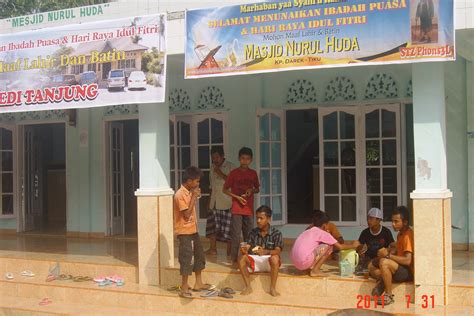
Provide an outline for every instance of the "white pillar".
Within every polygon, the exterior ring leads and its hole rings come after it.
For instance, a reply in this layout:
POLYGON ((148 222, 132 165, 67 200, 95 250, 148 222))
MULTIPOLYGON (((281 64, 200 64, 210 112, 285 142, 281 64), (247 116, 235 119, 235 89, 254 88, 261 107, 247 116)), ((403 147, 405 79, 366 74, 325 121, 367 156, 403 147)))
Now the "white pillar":
POLYGON ((173 206, 172 201, 173 191, 169 186, 170 170, 169 118, 169 110, 167 104, 144 104, 139 106, 140 187, 137 191, 138 231, 139 279, 140 284, 160 285, 160 268, 172 266, 174 261, 173 234, 173 206))
POLYGON ((452 194, 447 187, 446 123, 444 72, 444 63, 422 63, 413 65, 413 90, 414 132, 416 175, 416 190, 410 194, 413 200, 413 211, 415 270, 415 302, 422 302, 422 295, 435 296, 435 303, 439 305, 448 305, 448 287, 452 277, 451 207, 451 200, 452 194))

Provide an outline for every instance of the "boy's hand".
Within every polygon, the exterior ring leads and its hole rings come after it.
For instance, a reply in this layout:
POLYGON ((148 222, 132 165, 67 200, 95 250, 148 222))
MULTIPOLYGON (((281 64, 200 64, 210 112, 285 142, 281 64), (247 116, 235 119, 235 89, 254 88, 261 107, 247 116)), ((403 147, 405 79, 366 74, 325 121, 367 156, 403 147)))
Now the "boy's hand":
POLYGON ((253 188, 248 188, 250 189, 247 189, 245 194, 248 198, 249 197, 253 194, 254 190, 253 188))
POLYGON ((220 168, 221 167, 219 167, 215 165, 214 166, 214 171, 221 177, 225 178, 225 175, 220 168))
POLYGON ((243 255, 247 255, 249 250, 251 246, 248 244, 244 245, 246 246, 240 247, 241 254, 243 255))
POLYGON ((241 196, 237 196, 236 198, 239 202, 241 205, 245 206, 247 204, 247 200, 243 197, 241 196))
POLYGON ((257 246, 251 251, 257 255, 261 256, 265 254, 265 249, 263 247, 257 246))
POLYGON ((199 198, 201 195, 201 189, 198 187, 192 190, 192 194, 197 198, 199 198))
POLYGON ((388 249, 386 248, 382 248, 378 250, 377 255, 379 258, 386 257, 389 253, 388 249))

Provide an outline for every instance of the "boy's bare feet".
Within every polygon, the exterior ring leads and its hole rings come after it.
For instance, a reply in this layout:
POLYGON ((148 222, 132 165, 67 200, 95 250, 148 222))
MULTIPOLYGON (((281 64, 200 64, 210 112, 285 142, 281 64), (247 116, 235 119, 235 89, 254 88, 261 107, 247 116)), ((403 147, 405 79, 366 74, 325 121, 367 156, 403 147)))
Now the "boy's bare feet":
POLYGON ((240 295, 248 295, 252 293, 252 289, 249 285, 248 287, 246 287, 241 291, 240 295))
POLYGON ((277 297, 275 296, 280 296, 280 293, 274 289, 273 288, 269 290, 271 291, 269 292, 271 295, 277 297))

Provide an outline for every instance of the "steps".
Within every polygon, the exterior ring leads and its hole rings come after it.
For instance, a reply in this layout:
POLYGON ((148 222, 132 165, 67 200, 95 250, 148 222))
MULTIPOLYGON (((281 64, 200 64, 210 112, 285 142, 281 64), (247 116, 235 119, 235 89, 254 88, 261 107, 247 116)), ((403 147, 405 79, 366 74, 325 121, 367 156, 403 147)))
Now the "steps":
MULTIPOLYGON (((180 298, 175 294, 155 286, 144 286, 128 282, 123 288, 114 286, 102 288, 90 282, 80 283, 69 281, 56 281, 47 283, 38 277, 8 281, 1 279, 0 284, 1 310, 41 312, 45 315, 138 315, 145 315, 173 313, 210 315, 253 314, 325 315, 338 309, 356 308, 355 302, 351 301, 345 293, 341 293, 339 297, 326 297, 307 295, 283 295, 276 298, 269 295, 263 295, 256 293, 250 296, 235 295, 233 299, 218 298, 202 298, 196 295, 193 300, 180 298), (38 302, 44 297, 48 297, 54 302, 50 305, 39 307, 38 302)), ((372 304, 372 310, 384 311, 392 313, 436 315, 445 315, 449 309, 449 315, 469 315, 467 309, 451 307, 445 308, 437 307, 433 310, 424 310, 413 305, 407 310, 405 303, 397 300, 396 304, 381 308, 374 309, 372 304)))
MULTIPOLYGON (((369 295, 375 285, 375 281, 370 279, 356 278, 343 278, 336 276, 332 276, 325 278, 314 278, 307 276, 297 276, 280 273, 277 283, 277 289, 283 296, 288 295, 298 295, 323 297, 340 298, 342 293, 351 293, 351 297, 346 296, 346 300, 356 302, 358 295, 369 295)), ((239 271, 226 272, 207 269, 202 272, 204 282, 215 284, 222 287, 228 286, 238 290, 243 288, 244 284, 239 271)), ((251 276, 252 281, 251 286, 255 293, 269 295, 267 294, 270 284, 270 278, 268 273, 257 273, 251 276)), ((163 268, 161 274, 162 284, 166 286, 172 286, 180 283, 181 279, 178 268, 163 268)), ((400 284, 394 284, 394 293, 396 297, 403 298, 407 295, 414 297, 414 288, 413 283, 402 283, 400 284)), ((194 277, 190 277, 190 285, 194 281, 194 277)))
MULTIPOLYGON (((118 274, 124 275, 126 284, 122 287, 111 286, 102 288, 91 282, 55 281, 45 282, 49 266, 55 263, 50 261, 12 258, 0 258, 0 315, 115 315, 174 315, 178 314, 215 315, 252 314, 325 315, 340 309, 357 309, 358 295, 367 295, 375 284, 372 280, 360 279, 344 279, 333 275, 326 278, 313 278, 306 276, 298 276, 282 273, 279 278, 277 288, 282 295, 274 298, 268 294, 269 280, 268 274, 256 274, 252 276, 253 280, 252 285, 254 293, 248 296, 235 295, 232 300, 218 297, 202 298, 196 292, 192 300, 178 297, 176 292, 168 292, 166 288, 180 283, 179 269, 175 268, 166 268, 161 270, 164 287, 140 285, 136 283, 136 267, 124 265, 109 265, 73 262, 61 262, 61 273, 69 273, 75 275, 118 274), (20 276, 19 272, 25 270, 33 270, 37 275, 31 278, 20 276), (54 302, 50 305, 40 306, 39 301, 47 296, 54 302), (15 280, 6 280, 2 277, 8 271, 15 273, 15 280)), ((413 284, 399 284, 395 286, 396 303, 382 309, 386 312, 409 314, 445 315, 449 309, 449 315, 469 315, 471 311, 464 307, 438 307, 433 310, 424 310, 413 305, 407 310, 404 294, 413 293, 413 284)), ((211 265, 203 273, 204 281, 223 287, 229 286, 238 291, 244 286, 238 271, 231 272, 220 267, 211 265)), ((375 309, 372 301, 370 309, 382 311, 380 306, 375 309)))
MULTIPOLYGON (((72 304, 53 302, 52 304, 44 306, 39 305, 37 299, 21 298, 17 297, 3 296, 0 302, 0 315, 28 315, 45 316, 68 315, 106 315, 115 316, 119 315, 140 316, 150 314, 149 310, 137 308, 136 309, 102 306, 104 305, 94 305, 72 304)), ((181 313, 169 313, 161 312, 161 316, 186 315, 181 313)))

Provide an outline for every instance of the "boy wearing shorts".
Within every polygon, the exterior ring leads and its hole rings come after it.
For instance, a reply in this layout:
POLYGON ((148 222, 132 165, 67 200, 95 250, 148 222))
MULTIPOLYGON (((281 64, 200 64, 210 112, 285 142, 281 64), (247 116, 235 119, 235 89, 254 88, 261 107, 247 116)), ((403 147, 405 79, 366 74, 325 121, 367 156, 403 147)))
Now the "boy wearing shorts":
POLYGON ((188 282, 188 278, 194 271, 196 282, 195 280, 194 290, 205 290, 210 286, 202 283, 201 272, 205 267, 205 256, 198 232, 196 209, 196 200, 200 197, 201 193, 199 186, 202 173, 200 169, 196 167, 187 167, 183 173, 182 185, 176 192, 174 196, 173 206, 174 212, 174 229, 179 242, 178 258, 180 266, 180 274, 182 277, 182 282, 180 288, 179 296, 186 298, 191 298, 192 296, 188 282))
POLYGON ((312 226, 297 237, 297 238, 290 253, 290 258, 295 267, 299 270, 304 271, 309 271, 309 276, 327 276, 320 269, 322 265, 331 255, 334 248, 339 250, 350 249, 354 249, 357 247, 353 244, 341 244, 327 231, 328 229, 329 217, 323 212, 317 212, 313 217, 312 226))
POLYGON ((398 232, 396 244, 395 248, 391 247, 390 249, 384 248, 378 249, 377 258, 372 261, 369 265, 369 274, 378 281, 372 292, 372 296, 379 296, 378 305, 386 305, 394 303, 394 296, 392 292, 392 282, 404 282, 413 280, 414 258, 414 235, 413 231, 409 226, 409 214, 408 209, 404 206, 398 206, 392 213, 392 225, 394 230, 398 232))
POLYGON ((252 289, 250 285, 250 272, 270 272, 271 280, 270 289, 269 293, 273 296, 277 296, 281 295, 276 290, 276 285, 279 269, 281 265, 280 254, 283 248, 283 240, 281 232, 270 225, 272 210, 267 206, 261 206, 256 211, 257 227, 249 232, 246 242, 242 243, 240 249, 242 256, 239 261, 239 268, 245 284, 245 288, 240 295, 246 295, 251 293, 252 289))

